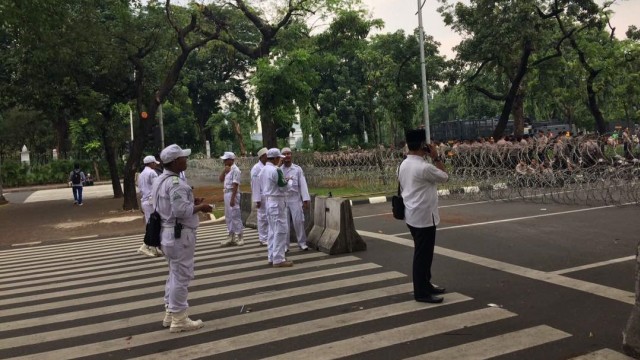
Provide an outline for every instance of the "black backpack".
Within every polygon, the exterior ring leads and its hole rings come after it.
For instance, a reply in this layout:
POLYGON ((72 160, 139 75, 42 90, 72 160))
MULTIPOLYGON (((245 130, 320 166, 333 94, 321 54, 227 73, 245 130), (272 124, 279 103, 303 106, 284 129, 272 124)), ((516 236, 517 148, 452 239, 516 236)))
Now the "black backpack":
MULTIPOLYGON (((161 229, 162 221, 160 215, 157 211, 157 204, 159 200, 157 196, 154 203, 154 212, 150 216, 146 226, 144 240, 144 245, 160 248, 161 246, 161 229)), ((161 183, 157 186, 160 187, 162 182, 167 179, 172 177, 168 176, 161 180, 160 179, 161 183)))
POLYGON ((161 235, 160 237, 161 229, 161 218, 158 212, 154 211, 150 216, 146 228, 145 232, 144 241, 145 245, 155 247, 161 247, 161 235))
POLYGON ((79 171, 74 171, 71 178, 72 184, 76 185, 81 184, 81 175, 79 171))

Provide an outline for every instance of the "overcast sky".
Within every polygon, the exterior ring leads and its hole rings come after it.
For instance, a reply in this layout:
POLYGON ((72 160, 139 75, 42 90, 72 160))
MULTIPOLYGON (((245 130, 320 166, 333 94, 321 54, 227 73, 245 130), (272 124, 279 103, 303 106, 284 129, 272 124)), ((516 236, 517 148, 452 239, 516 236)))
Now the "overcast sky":
MULTIPOLYGON (((394 32, 399 29, 403 29, 407 33, 411 33, 418 25, 417 11, 418 7, 417 0, 362 0, 372 12, 374 18, 379 18, 385 21, 386 28, 381 32, 394 32)), ((453 31, 445 26, 440 15, 436 10, 440 4, 435 0, 426 0, 423 11, 423 24, 426 34, 433 36, 435 40, 441 43, 440 52, 449 58, 453 57, 452 47, 460 41, 460 37, 453 31)), ((611 6, 615 13, 612 18, 612 23, 616 28, 616 33, 619 38, 623 38, 628 26, 633 24, 640 28, 640 0, 618 0, 618 4, 611 6)))

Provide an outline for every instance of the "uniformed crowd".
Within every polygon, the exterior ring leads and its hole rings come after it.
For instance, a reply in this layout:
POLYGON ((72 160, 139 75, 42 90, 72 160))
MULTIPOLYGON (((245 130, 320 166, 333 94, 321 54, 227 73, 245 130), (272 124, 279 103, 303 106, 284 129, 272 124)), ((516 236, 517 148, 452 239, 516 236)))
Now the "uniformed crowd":
MULTIPOLYGON (((194 197, 192 187, 188 185, 184 174, 187 167, 187 157, 192 153, 190 149, 183 149, 174 144, 164 148, 160 154, 161 163, 153 156, 146 156, 143 161, 145 166, 138 178, 138 185, 141 195, 141 207, 147 224, 152 213, 157 212, 161 219, 161 248, 156 248, 142 244, 138 252, 150 257, 164 256, 169 266, 169 273, 165 286, 163 327, 169 327, 172 333, 199 329, 205 324, 200 320, 191 320, 188 315, 188 286, 194 275, 194 259, 197 228, 199 224, 198 212, 211 212, 214 206, 204 203, 204 199, 194 197)), ((259 245, 267 247, 267 258, 269 266, 276 268, 293 266, 293 262, 286 259, 289 248, 290 227, 289 218, 296 235, 298 247, 303 251, 308 250, 304 225, 304 209, 309 207, 310 197, 303 170, 292 162, 292 149, 263 148, 258 152, 259 160, 251 170, 251 195, 257 211, 259 245)), ((240 203, 240 187, 241 171, 235 164, 236 155, 226 151, 220 158, 225 166, 218 179, 223 185, 227 237, 219 245, 223 247, 244 245, 240 203)))

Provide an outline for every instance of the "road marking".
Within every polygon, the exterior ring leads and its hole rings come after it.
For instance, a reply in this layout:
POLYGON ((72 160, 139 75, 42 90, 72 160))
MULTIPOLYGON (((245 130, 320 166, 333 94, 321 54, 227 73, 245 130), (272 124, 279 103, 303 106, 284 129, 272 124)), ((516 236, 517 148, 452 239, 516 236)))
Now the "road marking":
MULTIPOLYGON (((610 287, 581 280, 569 278, 564 276, 523 267, 487 258, 440 247, 436 245, 434 253, 477 265, 532 279, 541 281, 600 296, 606 298, 629 304, 635 304, 635 294, 630 292, 610 287)), ((395 236, 365 231, 357 231, 362 236, 369 237, 387 241, 403 245, 410 247, 414 247, 413 240, 406 239, 395 236)))
MULTIPOLYGON (((438 231, 442 231, 456 229, 479 226, 510 222, 516 221, 533 219, 543 217, 576 213, 618 207, 634 204, 636 203, 628 203, 620 205, 610 205, 580 209, 535 215, 513 218, 512 218, 483 222, 467 224, 450 226, 438 227, 438 231)), ((403 236, 408 235, 411 233, 409 232, 394 234, 394 236, 403 236)))
MULTIPOLYGON (((108 290, 112 293, 119 289, 115 284, 106 284, 104 285, 86 286, 69 290, 59 290, 47 296, 48 301, 54 301, 55 299, 70 296, 76 297, 80 295, 97 292, 103 292, 108 290)), ((121 284, 123 288, 134 286, 140 286, 151 283, 161 283, 167 280, 166 269, 163 265, 160 273, 156 267, 155 272, 135 272, 136 277, 143 275, 150 275, 146 277, 128 281, 121 284)), ((0 300, 0 306, 15 304, 19 304, 31 301, 35 301, 42 297, 42 293, 20 297, 16 297, 15 292, 5 291, 5 295, 13 295, 9 298, 4 300, 0 300)), ((226 266, 216 266, 215 273, 221 273, 227 271, 256 267, 267 264, 265 260, 261 260, 238 264, 234 264, 226 266)), ((104 277, 92 277, 93 283, 102 283, 122 279, 122 272, 115 275, 104 277)), ((29 294, 35 291, 54 290, 60 288, 61 281, 57 281, 53 284, 28 289, 29 294)), ((323 253, 311 253, 305 256, 305 260, 327 256, 323 253)), ((86 277, 85 279, 73 282, 64 282, 64 288, 80 284, 86 283, 86 277)), ((202 267, 209 265, 220 265, 222 261, 218 260, 205 264, 199 261, 198 265, 202 267)), ((247 256, 239 256, 234 258, 224 259, 225 262, 244 260, 247 256)), ((250 271, 249 275, 263 272, 262 270, 250 271)), ((320 263, 315 263, 316 267, 320 263)), ((203 276, 203 271, 199 273, 203 276)))
MULTIPOLYGON (((486 323, 516 316, 517 315, 503 309, 486 308, 427 321, 383 331, 325 344, 267 358, 262 360, 296 360, 306 358, 310 356, 315 360, 325 360, 342 358, 364 352, 428 337, 486 323)), ((285 332, 296 334, 296 332, 285 332)))
POLYGON ((69 240, 79 240, 84 239, 97 238, 98 236, 97 234, 95 235, 80 236, 76 237, 70 237, 69 240))
POLYGON ((15 244, 10 245, 13 247, 29 246, 36 245, 43 243, 40 241, 37 241, 33 242, 21 243, 15 244))
POLYGON ((594 263, 580 266, 576 267, 553 271, 548 273, 555 274, 559 274, 557 275, 563 274, 594 268, 609 265, 632 260, 636 260, 636 256, 628 256, 625 257, 594 263))
MULTIPOLYGON (((407 277, 395 271, 377 274, 356 277, 280 290, 266 294, 253 294, 248 296, 216 301, 190 307, 189 312, 194 315, 247 305, 254 307, 260 312, 249 312, 230 318, 205 319, 210 325, 197 333, 217 331, 221 327, 230 327, 265 320, 264 314, 276 314, 281 317, 339 305, 366 299, 376 298, 410 292, 413 284, 404 284, 362 291, 331 297, 329 302, 314 301, 305 303, 303 307, 298 303, 271 309, 263 309, 259 304, 271 301, 309 294, 317 294, 316 301, 326 296, 323 292, 357 286, 365 285, 372 287, 378 282, 407 277)), ((161 321, 162 313, 152 315, 148 314, 120 319, 39 333, 0 340, 0 348, 11 348, 31 345, 38 343, 61 340, 93 333, 98 333, 112 329, 118 329, 155 323, 161 321)), ((114 351, 122 348, 122 338, 102 342, 99 348, 92 346, 82 346, 81 353, 86 356, 93 352, 114 351)), ((165 330, 148 333, 137 334, 133 340, 132 346, 138 346, 144 343, 153 343, 165 330)), ((52 360, 64 357, 51 356, 52 360)), ((447 295, 447 301, 451 300, 447 295)))
POLYGON ((569 359, 571 360, 633 360, 634 358, 627 356, 623 354, 610 349, 603 349, 593 352, 580 356, 569 359))
MULTIPOLYGON (((454 293, 447 295, 453 298, 457 295, 459 300, 445 303, 438 305, 419 303, 413 300, 379 307, 371 308, 294 324, 285 325, 277 328, 254 332, 197 345, 193 345, 161 353, 141 357, 137 359, 153 359, 168 358, 185 360, 201 358, 205 354, 210 357, 214 355, 239 349, 263 344, 284 339, 282 334, 293 334, 300 336, 337 328, 414 312, 423 311, 452 304, 461 301, 467 297, 454 293)), ((305 348, 299 353, 295 352, 276 355, 274 359, 292 358, 297 360, 311 357, 315 360, 330 351, 326 344, 317 348, 305 348), (289 354, 297 354, 289 358, 289 354)), ((461 326, 469 325, 469 321, 475 320, 479 323, 494 321, 502 317, 516 316, 508 311, 503 310, 496 316, 491 317, 482 310, 474 311, 476 317, 467 316, 466 321, 455 322, 461 326)), ((434 327, 428 326, 430 321, 413 325, 420 328, 421 333, 427 332, 434 327)), ((454 322, 463 315, 456 315, 445 318, 438 319, 442 323, 454 322)), ((361 343, 352 340, 348 343, 354 348, 361 343)), ((169 338, 171 334, 164 332, 163 337, 169 338)), ((398 336, 399 341, 407 341, 402 336, 398 336)), ((437 330, 430 330, 440 332, 441 328, 437 330)))
POLYGON ((464 344, 409 358, 404 360, 446 360, 453 359, 460 360, 487 359, 529 348, 570 337, 572 335, 545 325, 535 327, 517 331, 477 341, 464 344))
MULTIPOLYGON (((145 307, 151 307, 159 305, 157 297, 131 302, 97 307, 84 305, 92 305, 102 302, 116 300, 122 302, 126 301, 134 294, 130 290, 106 295, 98 295, 74 300, 73 303, 62 301, 8 309, 2 313, 2 317, 17 314, 28 314, 52 309, 59 310, 53 315, 45 315, 27 319, 22 319, 18 322, 0 322, 0 331, 12 330, 33 327, 45 323, 49 324, 67 321, 71 318, 75 320, 103 315, 109 315, 120 312, 145 307), (74 309, 81 308, 85 310, 65 312, 66 309, 74 309)), ((294 268, 281 269, 267 269, 281 271, 289 269, 293 269, 293 273, 288 276, 281 276, 220 287, 211 286, 210 290, 190 291, 189 296, 190 300, 208 296, 216 296, 241 291, 245 291, 284 285, 295 282, 318 279, 325 277, 380 268, 378 264, 367 263, 358 265, 321 270, 299 274, 294 271, 303 267, 297 264, 294 268)), ((152 295, 161 291, 162 286, 157 287, 146 287, 137 291, 135 296, 146 295, 152 295)), ((203 278, 197 278, 189 285, 193 287, 200 285, 212 285, 211 279, 203 278)), ((218 283, 221 277, 216 277, 214 283, 218 283)), ((311 268, 317 266, 317 264, 307 266, 311 268)), ((238 274, 231 274, 239 278, 238 274)), ((262 275, 266 274, 263 270, 262 275)))
MULTIPOLYGON (((323 274, 332 273, 338 270, 346 273, 376 268, 381 266, 371 263, 345 266, 340 269, 336 269, 297 274, 298 270, 318 267, 324 263, 333 265, 351 261, 362 260, 352 256, 338 258, 307 262, 295 265, 295 267, 279 269, 268 269, 281 274, 291 274, 287 276, 279 276, 252 283, 244 283, 218 288, 218 294, 245 290, 272 285, 281 284, 318 278, 323 274)), ((110 284, 100 288, 112 291, 107 294, 96 295, 75 299, 70 303, 68 299, 62 299, 41 304, 22 306, 18 303, 13 304, 13 299, 9 299, 11 307, 2 311, 2 316, 7 316, 32 313, 33 312, 68 308, 70 304, 76 307, 104 302, 104 301, 125 300, 133 295, 129 287, 130 282, 110 284)), ((265 269, 256 270, 217 276, 214 280, 202 276, 190 282, 191 287, 227 281, 238 280, 265 274, 265 269)), ((152 294, 157 293, 160 288, 152 287, 147 287, 136 292, 137 295, 152 294)), ((0 323, 0 332, 11 328, 22 327, 27 323, 22 321, 16 325, 0 323)), ((144 279, 143 284, 155 281, 160 285, 166 281, 167 275, 153 279, 144 279)), ((83 289, 73 289, 75 294, 83 289)), ((53 299, 57 299, 57 295, 51 295, 53 299)), ((158 300, 153 300, 155 304, 158 300)))

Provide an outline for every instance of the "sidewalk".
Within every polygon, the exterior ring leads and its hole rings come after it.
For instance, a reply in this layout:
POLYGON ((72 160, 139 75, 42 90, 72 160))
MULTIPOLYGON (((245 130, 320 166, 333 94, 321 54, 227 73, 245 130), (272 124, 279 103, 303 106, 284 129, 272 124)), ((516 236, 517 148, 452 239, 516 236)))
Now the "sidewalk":
MULTIPOLYGON (((74 205, 71 189, 67 187, 50 186, 23 188, 19 191, 6 192, 5 196, 10 203, 0 206, 0 248, 6 248, 19 244, 72 240, 83 238, 96 238, 140 234, 141 242, 145 227, 141 210, 127 211, 122 210, 123 198, 114 199, 111 184, 85 187, 83 193, 83 206, 74 205)), ((222 200, 222 191, 215 187, 201 187, 194 190, 197 197, 205 197, 208 202, 220 204, 222 200)), ((202 216, 200 221, 206 221, 209 217, 202 216)), ((95 251, 104 251, 99 248, 95 251)))
MULTIPOLYGON (((83 191, 83 206, 74 206, 71 189, 65 184, 58 184, 20 188, 6 189, 5 196, 10 203, 0 206, 0 248, 7 248, 21 244, 26 246, 31 243, 74 240, 140 234, 141 242, 144 231, 143 215, 141 211, 122 211, 123 198, 114 199, 111 182, 102 182, 93 186, 85 187, 83 191)), ((221 184, 203 184, 196 184, 194 191, 195 197, 204 197, 207 202, 215 204, 217 209, 224 209, 221 184)), ((374 203, 387 201, 388 197, 380 194, 375 197, 356 196, 350 197, 354 205, 374 203)), ((204 225, 210 218, 201 214, 201 221, 204 225)))

